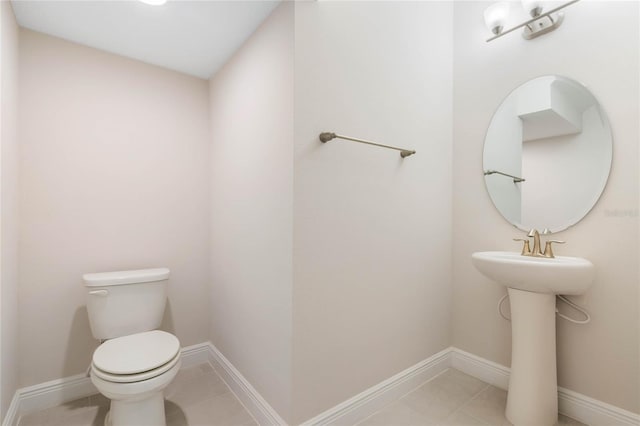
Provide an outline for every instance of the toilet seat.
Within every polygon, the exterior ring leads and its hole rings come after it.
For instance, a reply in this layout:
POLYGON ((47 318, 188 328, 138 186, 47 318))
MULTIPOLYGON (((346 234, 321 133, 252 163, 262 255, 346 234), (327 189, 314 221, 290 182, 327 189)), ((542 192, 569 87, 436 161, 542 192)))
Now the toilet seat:
POLYGON ((104 380, 113 382, 128 383, 144 380, 157 376, 168 370, 177 363, 180 353, 180 345, 178 340, 174 335, 158 330, 140 333, 108 340, 97 348, 93 355, 92 369, 94 374, 104 380))
POLYGON ((135 374, 129 374, 121 375, 113 374, 100 370, 96 365, 92 363, 92 374, 108 382, 121 383, 133 383, 151 379, 164 373, 174 367, 180 360, 180 352, 173 359, 161 367, 135 374))

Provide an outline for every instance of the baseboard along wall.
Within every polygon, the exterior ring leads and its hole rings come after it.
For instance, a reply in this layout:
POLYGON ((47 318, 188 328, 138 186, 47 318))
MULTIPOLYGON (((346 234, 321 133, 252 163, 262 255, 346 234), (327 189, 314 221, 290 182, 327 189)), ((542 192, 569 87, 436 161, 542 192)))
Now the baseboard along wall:
MULTIPOLYGON (((17 426, 20 416, 29 413, 42 410, 98 393, 90 379, 85 373, 60 379, 54 380, 19 389, 15 393, 6 415, 2 422, 2 426, 17 426)), ((181 356, 182 368, 203 364, 209 362, 209 343, 202 343, 195 345, 181 348, 181 356)))
MULTIPOLYGON (((510 372, 509 368, 456 348, 449 347, 302 423, 302 426, 314 426, 355 424, 449 368, 454 368, 500 388, 507 390, 510 372)), ((213 367, 260 425, 287 425, 283 419, 219 350, 210 341, 182 348, 182 368, 208 363, 213 367)), ((16 426, 21 415, 48 408, 97 393, 89 378, 82 374, 19 389, 15 394, 1 426, 16 426)), ((640 426, 640 415, 625 410, 567 389, 559 387, 558 392, 560 413, 592 426, 640 426)))
MULTIPOLYGON (((589 397, 562 387, 558 387, 558 408, 560 413, 591 426, 640 426, 640 415, 589 397)), ((456 348, 451 348, 451 367, 505 390, 508 390, 510 369, 506 367, 456 348)))

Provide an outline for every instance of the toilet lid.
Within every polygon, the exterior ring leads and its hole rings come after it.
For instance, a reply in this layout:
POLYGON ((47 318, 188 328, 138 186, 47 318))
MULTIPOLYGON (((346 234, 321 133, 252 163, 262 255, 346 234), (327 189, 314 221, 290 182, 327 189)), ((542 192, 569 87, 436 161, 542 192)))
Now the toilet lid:
POLYGON ((180 349, 180 343, 174 335, 160 330, 150 331, 112 339, 105 342, 97 348, 93 355, 93 364, 102 371, 113 374, 136 374, 157 368, 169 362, 176 356, 180 349))

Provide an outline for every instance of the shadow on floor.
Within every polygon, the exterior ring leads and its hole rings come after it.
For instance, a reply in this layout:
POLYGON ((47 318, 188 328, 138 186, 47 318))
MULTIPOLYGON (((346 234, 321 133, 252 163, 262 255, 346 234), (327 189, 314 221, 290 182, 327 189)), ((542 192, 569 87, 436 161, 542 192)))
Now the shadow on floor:
POLYGON ((188 424, 186 416, 182 408, 173 402, 165 399, 165 410, 167 421, 167 426, 187 426, 188 424))

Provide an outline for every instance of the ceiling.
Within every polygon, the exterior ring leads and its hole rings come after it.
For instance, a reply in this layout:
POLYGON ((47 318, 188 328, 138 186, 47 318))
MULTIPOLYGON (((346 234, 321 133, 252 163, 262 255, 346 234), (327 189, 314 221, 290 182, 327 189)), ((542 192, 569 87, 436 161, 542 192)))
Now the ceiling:
POLYGON ((162 6, 151 6, 136 0, 119 1, 111 0, 81 0, 69 1, 47 0, 42 1, 22 0, 11 0, 19 26, 88 46, 206 79, 216 72, 257 28, 280 1, 216 1, 212 0, 202 1, 170 0, 162 6))

